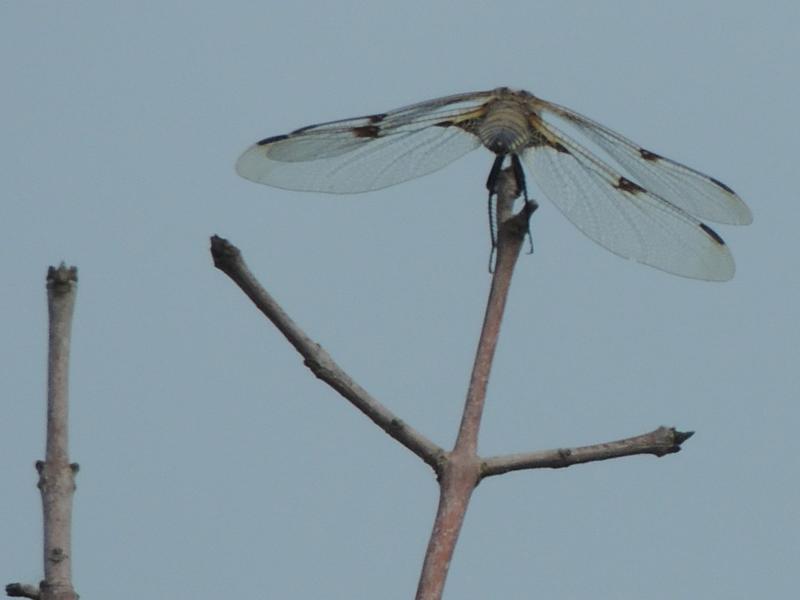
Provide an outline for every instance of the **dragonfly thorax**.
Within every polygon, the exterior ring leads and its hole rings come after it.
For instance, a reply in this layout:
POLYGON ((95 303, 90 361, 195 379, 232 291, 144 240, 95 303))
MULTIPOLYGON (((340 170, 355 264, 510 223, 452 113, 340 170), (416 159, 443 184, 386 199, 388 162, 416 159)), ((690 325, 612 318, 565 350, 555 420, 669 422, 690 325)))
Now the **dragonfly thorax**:
POLYGON ((531 139, 531 131, 526 112, 518 101, 514 99, 501 99, 487 105, 485 117, 478 124, 476 133, 485 147, 499 155, 511 154, 520 151, 531 139))

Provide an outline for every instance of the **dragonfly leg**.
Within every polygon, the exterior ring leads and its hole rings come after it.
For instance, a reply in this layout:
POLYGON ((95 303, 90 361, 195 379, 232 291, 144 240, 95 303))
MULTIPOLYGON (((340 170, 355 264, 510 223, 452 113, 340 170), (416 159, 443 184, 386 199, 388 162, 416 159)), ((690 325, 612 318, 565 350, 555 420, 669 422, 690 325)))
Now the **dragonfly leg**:
MULTIPOLYGON (((486 187, 489 192, 488 201, 488 210, 491 244, 491 250, 489 262, 489 273, 493 272, 493 266, 497 248, 497 217, 496 213, 497 203, 497 182, 507 155, 497 154, 486 182, 486 187)), ((539 206, 536 200, 528 197, 525 176, 519 157, 515 154, 510 154, 509 159, 517 190, 524 200, 524 204, 520 212, 525 212, 529 217, 539 206)), ((534 248, 528 220, 528 229, 526 234, 529 241, 529 254, 533 254, 534 248)))
POLYGON ((505 158, 505 154, 497 154, 489 173, 486 183, 486 187, 489 193, 487 202, 490 234, 491 246, 489 261, 489 272, 492 273, 497 245, 497 224, 495 219, 496 205, 495 201, 497 180, 502 169, 505 158))
MULTIPOLYGON (((511 162, 518 190, 520 191, 525 203, 522 210, 527 212, 529 217, 539 206, 535 199, 531 199, 528 197, 524 172, 517 154, 511 155, 511 162)), ((528 221, 528 229, 526 234, 529 241, 529 254, 533 254, 534 250, 532 235, 530 229, 530 221, 528 221)))
POLYGON ((488 210, 492 255, 490 258, 490 265, 497 244, 495 214, 495 206, 494 199, 496 196, 496 190, 497 180, 501 171, 505 157, 503 154, 497 154, 489 173, 486 183, 486 187, 489 193, 488 200, 488 210))

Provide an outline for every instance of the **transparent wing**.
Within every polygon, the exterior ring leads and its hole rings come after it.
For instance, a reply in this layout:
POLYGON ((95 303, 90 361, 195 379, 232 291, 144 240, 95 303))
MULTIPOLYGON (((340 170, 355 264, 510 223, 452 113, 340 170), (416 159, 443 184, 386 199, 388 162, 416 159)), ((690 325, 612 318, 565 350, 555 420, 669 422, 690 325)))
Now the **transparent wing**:
POLYGON ((408 106, 391 112, 309 126, 285 135, 265 139, 252 146, 241 155, 236 164, 238 174, 253 181, 285 189, 337 193, 355 193, 379 189, 430 173, 443 167, 480 145, 480 140, 460 127, 458 123, 481 116, 490 93, 479 92, 451 96, 408 106))
POLYGON ((604 126, 568 108, 541 100, 542 115, 546 120, 551 114, 564 119, 599 146, 643 187, 674 205, 697 217, 719 223, 744 225, 752 223, 752 215, 749 209, 733 190, 714 178, 640 147, 632 141, 604 126))
POLYGON ((733 258, 724 242, 715 232, 680 208, 618 174, 562 133, 548 127, 550 139, 548 144, 529 147, 520 155, 538 186, 569 220, 591 239, 614 253, 674 274, 704 280, 724 281, 733 277, 735 270, 733 258))

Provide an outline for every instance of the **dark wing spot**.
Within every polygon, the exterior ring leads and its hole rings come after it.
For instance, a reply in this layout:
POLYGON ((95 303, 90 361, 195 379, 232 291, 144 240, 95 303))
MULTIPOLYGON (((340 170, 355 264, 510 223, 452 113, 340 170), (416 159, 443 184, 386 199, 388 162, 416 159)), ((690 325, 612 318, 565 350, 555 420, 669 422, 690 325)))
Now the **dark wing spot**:
POLYGON ((370 123, 374 124, 382 122, 386 117, 387 115, 386 113, 383 113, 379 114, 371 115, 368 119, 370 123))
POLYGON ((285 134, 279 135, 266 138, 258 141, 256 145, 262 146, 266 145, 283 140, 288 138, 289 136, 285 134))
POLYGON ((379 137, 380 131, 380 127, 373 125, 365 125, 367 126, 354 127, 352 130, 354 136, 361 138, 375 138, 379 137))
POLYGON ((562 144, 559 142, 548 142, 548 144, 558 152, 561 153, 570 154, 568 149, 562 144))
POLYGON ((729 187, 720 181, 714 178, 709 177, 710 180, 719 187, 733 195, 736 195, 734 191, 729 187))
POLYGON ((717 243, 722 246, 726 245, 723 239, 712 229, 703 223, 698 224, 702 230, 717 243))
POLYGON ((640 147, 639 152, 643 159, 649 161, 655 161, 662 158, 660 155, 640 147))
POLYGON ((620 176, 617 182, 614 187, 622 191, 627 192, 633 194, 641 193, 645 192, 644 188, 630 180, 624 177, 620 176))
POLYGON ((447 121, 443 121, 435 123, 434 126, 439 127, 448 127, 454 125, 454 122, 451 120, 445 120, 447 121))

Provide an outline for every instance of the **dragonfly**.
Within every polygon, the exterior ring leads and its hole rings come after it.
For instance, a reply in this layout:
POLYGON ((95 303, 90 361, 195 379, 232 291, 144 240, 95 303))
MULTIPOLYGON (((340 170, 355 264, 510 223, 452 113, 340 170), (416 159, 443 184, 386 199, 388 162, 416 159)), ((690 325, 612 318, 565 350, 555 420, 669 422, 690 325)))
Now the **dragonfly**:
MULTIPOLYGON (((721 282, 734 277, 734 259, 724 240, 703 221, 742 226, 753 222, 749 208, 730 187, 714 178, 644 148, 616 132, 568 108, 536 97, 530 92, 501 87, 494 90, 456 94, 406 106, 388 112, 306 126, 287 134, 264 138, 247 149, 235 163, 238 174, 251 181, 283 189, 348 194, 377 190, 437 171, 481 145, 496 156, 490 173, 496 174, 504 161, 514 168, 519 189, 525 190, 523 164, 539 190, 587 237, 613 253, 682 277, 721 282)), ((488 181, 490 201, 493 191, 488 181)))

